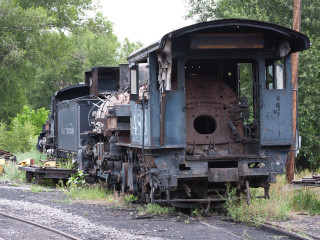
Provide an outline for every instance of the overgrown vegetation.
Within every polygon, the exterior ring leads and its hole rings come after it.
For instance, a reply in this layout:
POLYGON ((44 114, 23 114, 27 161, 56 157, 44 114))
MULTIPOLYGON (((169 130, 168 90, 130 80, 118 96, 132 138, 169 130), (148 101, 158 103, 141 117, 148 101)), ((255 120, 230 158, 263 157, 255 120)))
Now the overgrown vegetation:
POLYGON ((21 153, 16 153, 15 156, 17 157, 17 161, 20 162, 25 159, 30 158, 34 159, 35 160, 35 164, 37 165, 39 164, 39 160, 41 159, 43 159, 41 160, 46 159, 46 155, 41 153, 35 149, 35 146, 32 147, 34 148, 30 151, 21 153))
MULTIPOLYGON (((236 200, 236 189, 228 187, 229 195, 225 204, 228 211, 228 216, 237 221, 244 222, 255 222, 259 223, 269 221, 281 221, 287 219, 289 219, 294 212, 306 212, 309 214, 320 214, 320 193, 318 189, 305 187, 298 188, 288 185, 284 175, 277 177, 277 183, 271 185, 269 194, 271 199, 251 199, 250 205, 247 205, 246 201, 242 200, 236 200)), ((252 196, 260 196, 264 195, 264 189, 251 189, 250 194, 252 196)), ((311 173, 304 172, 305 176, 309 176, 313 174, 311 173)))
POLYGON ((308 188, 302 188, 294 191, 291 197, 290 202, 290 207, 296 211, 304 211, 312 215, 316 214, 320 216, 320 194, 318 189, 308 188))
POLYGON ((144 207, 139 207, 138 210, 139 212, 144 213, 148 213, 158 215, 166 215, 170 214, 175 213, 175 208, 173 207, 161 206, 157 204, 153 204, 149 203, 144 207))
POLYGON ((16 163, 12 162, 8 162, 8 164, 4 166, 4 173, 0 174, 0 180, 10 181, 23 182, 25 181, 25 176, 26 178, 25 172, 20 171, 17 167, 16 163))
POLYGON ((41 130, 43 124, 45 123, 48 116, 48 111, 43 108, 36 110, 31 110, 28 106, 24 106, 22 112, 17 114, 16 116, 12 118, 9 125, 3 121, 0 122, 0 149, 4 149, 13 153, 22 153, 34 150, 37 142, 37 136, 41 130))

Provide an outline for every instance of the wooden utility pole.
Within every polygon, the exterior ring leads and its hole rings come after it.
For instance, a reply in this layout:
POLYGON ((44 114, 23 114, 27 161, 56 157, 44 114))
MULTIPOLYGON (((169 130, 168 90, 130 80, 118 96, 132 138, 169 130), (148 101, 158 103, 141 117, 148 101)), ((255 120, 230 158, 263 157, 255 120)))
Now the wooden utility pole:
MULTIPOLYGON (((292 95, 293 123, 293 137, 294 143, 296 140, 296 135, 297 113, 297 91, 298 83, 297 85, 298 75, 298 69, 299 53, 297 52, 292 54, 291 58, 292 64, 292 84, 293 90, 292 95)), ((295 156, 295 150, 296 146, 292 145, 289 153, 288 156, 286 167, 286 177, 288 182, 291 183, 294 178, 295 156)), ((294 0, 293 21, 293 30, 298 31, 300 31, 301 15, 301 0, 294 0)))

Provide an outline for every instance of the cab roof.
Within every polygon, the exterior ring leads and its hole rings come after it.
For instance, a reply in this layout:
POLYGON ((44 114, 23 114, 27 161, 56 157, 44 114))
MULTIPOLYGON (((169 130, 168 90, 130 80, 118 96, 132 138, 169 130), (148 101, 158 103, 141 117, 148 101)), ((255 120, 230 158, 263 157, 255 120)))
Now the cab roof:
POLYGON ((148 46, 142 48, 130 54, 127 59, 130 65, 134 62, 139 62, 146 58, 148 54, 159 49, 163 48, 167 38, 171 38, 174 42, 175 39, 188 38, 191 34, 198 33, 222 33, 245 32, 258 32, 267 33, 273 38, 277 38, 283 41, 288 41, 290 45, 292 53, 305 50, 310 47, 310 43, 309 38, 305 35, 301 33, 285 27, 276 24, 253 20, 243 19, 220 19, 222 20, 217 20, 199 23, 181 28, 166 34, 158 41, 148 46))

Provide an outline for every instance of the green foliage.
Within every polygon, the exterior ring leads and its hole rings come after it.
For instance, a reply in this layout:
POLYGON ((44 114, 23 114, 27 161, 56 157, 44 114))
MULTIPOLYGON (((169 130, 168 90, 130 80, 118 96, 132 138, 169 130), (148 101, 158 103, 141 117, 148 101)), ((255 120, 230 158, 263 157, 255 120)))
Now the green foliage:
MULTIPOLYGON (((270 192, 270 199, 260 199, 252 198, 249 205, 244 201, 237 199, 236 190, 229 185, 227 187, 228 196, 226 200, 225 206, 228 211, 228 216, 236 221, 247 223, 254 222, 258 223, 265 222, 268 220, 284 220, 289 218, 290 209, 287 202, 283 195, 280 195, 280 191, 276 188, 272 188, 270 192)), ((264 193, 255 189, 249 193, 252 196, 260 196, 264 193)))
MULTIPOLYGON (((42 108, 35 110, 31 110, 29 106, 23 106, 21 113, 18 113, 12 120, 12 124, 13 122, 17 122, 21 125, 24 125, 29 122, 30 123, 32 124, 35 130, 35 135, 42 131, 42 126, 46 121, 48 117, 49 111, 44 108, 42 108)), ((16 126, 12 125, 11 128, 13 128, 16 126)))
POLYGON ((30 151, 21 153, 15 153, 16 158, 17 156, 17 161, 19 162, 27 158, 31 158, 35 160, 35 164, 38 165, 39 163, 39 161, 42 157, 42 159, 46 159, 46 155, 41 153, 34 148, 30 151))
POLYGON ((18 120, 14 119, 11 124, 12 124, 12 128, 8 133, 9 139, 7 139, 7 143, 9 144, 7 149, 11 152, 24 152, 29 151, 35 147, 33 146, 36 146, 37 137, 33 134, 35 133, 35 129, 31 122, 28 121, 22 124, 18 120))
POLYGON ((13 181, 24 182, 25 180, 26 175, 24 171, 20 171, 17 166, 14 162, 9 162, 8 164, 4 166, 4 174, 0 175, 0 179, 9 181, 13 181))
POLYGON ((196 209, 192 209, 191 214, 193 216, 199 218, 203 217, 204 213, 204 211, 198 208, 194 208, 196 209))
POLYGON ((175 212, 175 208, 173 207, 159 206, 161 205, 148 203, 146 207, 144 208, 139 208, 139 212, 150 213, 150 214, 161 215, 167 215, 175 212))
POLYGON ((89 186, 83 186, 82 188, 76 187, 70 187, 67 192, 66 190, 65 192, 67 196, 73 199, 82 200, 101 201, 105 201, 111 197, 112 196, 112 192, 107 190, 101 186, 97 185, 91 185, 89 186))
POLYGON ((123 41, 119 56, 119 63, 124 63, 126 62, 126 58, 133 52, 138 49, 142 47, 144 45, 140 42, 135 42, 137 43, 131 42, 130 42, 128 38, 125 38, 124 43, 123 41))
MULTIPOLYGON (((319 122, 320 114, 318 107, 320 104, 320 43, 319 35, 320 27, 320 1, 316 0, 303 0, 301 8, 301 32, 305 34, 310 38, 311 44, 311 48, 304 52, 300 53, 299 60, 299 94, 298 92, 299 105, 298 109, 299 113, 299 127, 302 138, 302 147, 297 162, 297 167, 313 169, 320 167, 320 126, 319 122)), ((293 19, 293 0, 277 0, 271 1, 249 0, 240 1, 238 0, 186 0, 188 11, 186 18, 190 18, 200 22, 216 19, 231 18, 243 18, 271 22, 291 28, 293 19)))
POLYGON ((30 110, 29 106, 24 106, 21 113, 18 113, 15 117, 11 118, 10 126, 3 121, 0 122, 0 148, 12 152, 17 153, 21 153, 29 151, 33 149, 36 145, 37 138, 36 135, 41 132, 42 124, 44 124, 48 116, 48 111, 43 108, 36 110, 30 110))
POLYGON ((131 194, 132 195, 125 195, 124 198, 124 202, 127 204, 131 203, 138 200, 139 199, 135 196, 131 194))
MULTIPOLYGON (((52 94, 60 88, 72 84, 83 82, 84 71, 94 65, 114 65, 124 60, 128 51, 133 51, 141 45, 126 41, 122 46, 113 32, 113 24, 97 10, 99 6, 91 0, 8 0, 0 2, 0 100, 1 104, 0 113, 0 121, 4 120, 10 124, 9 119, 14 117, 17 113, 21 113, 22 106, 27 105, 31 108, 28 110, 48 108, 52 94), (89 15, 95 17, 87 17, 89 15)), ((36 127, 36 132, 40 129, 39 125, 32 122, 36 127)))
POLYGON ((316 214, 320 215, 320 194, 318 191, 314 191, 314 189, 306 188, 302 188, 294 191, 290 200, 290 207, 296 211, 306 211, 310 214, 316 214))
POLYGON ((71 176, 68 180, 67 185, 72 188, 83 188, 85 185, 85 178, 84 180, 85 175, 83 171, 78 171, 75 175, 71 176))

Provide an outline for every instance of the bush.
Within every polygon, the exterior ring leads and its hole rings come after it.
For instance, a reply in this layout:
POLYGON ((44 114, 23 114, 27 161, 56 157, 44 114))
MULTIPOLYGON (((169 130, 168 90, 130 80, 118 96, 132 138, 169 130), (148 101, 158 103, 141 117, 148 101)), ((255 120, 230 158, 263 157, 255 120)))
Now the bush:
MULTIPOLYGON (((46 121, 48 117, 49 111, 44 108, 41 108, 36 110, 32 110, 27 106, 23 106, 21 113, 18 113, 15 117, 11 119, 13 124, 14 120, 16 124, 17 122, 22 125, 24 125, 27 123, 32 125, 34 129, 34 134, 37 134, 42 131, 42 126, 46 121)), ((12 123, 11 126, 14 126, 12 123)))
POLYGON ((25 180, 25 173, 24 171, 20 171, 15 163, 11 162, 9 162, 4 168, 4 174, 0 177, 3 179, 9 181, 15 181, 24 182, 25 180))
POLYGON ((0 121, 0 148, 7 151, 16 153, 18 152, 22 153, 31 150, 35 148, 37 139, 36 135, 41 131, 42 126, 45 122, 48 116, 48 111, 43 108, 36 110, 30 110, 28 106, 23 106, 22 113, 18 113, 13 119, 12 117, 9 126, 6 122, 0 121))
POLYGON ((12 130, 7 133, 9 137, 7 140, 8 144, 9 142, 8 151, 13 152, 23 152, 30 151, 36 144, 35 128, 34 127, 30 122, 21 123, 15 119, 12 122, 12 130))

